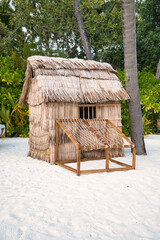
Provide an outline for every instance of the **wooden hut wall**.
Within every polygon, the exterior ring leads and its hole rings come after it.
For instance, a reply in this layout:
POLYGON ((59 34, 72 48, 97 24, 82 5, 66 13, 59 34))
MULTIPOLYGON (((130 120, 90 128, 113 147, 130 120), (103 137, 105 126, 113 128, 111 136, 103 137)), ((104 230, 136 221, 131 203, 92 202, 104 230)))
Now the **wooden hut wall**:
MULTIPOLYGON (((45 105, 48 105, 49 112, 48 116, 49 124, 49 131, 50 147, 49 145, 50 153, 50 161, 53 165, 54 163, 55 143, 56 118, 57 119, 62 119, 67 118, 65 119, 72 118, 78 118, 79 116, 79 111, 78 104, 76 103, 49 103, 45 105)), ((76 159, 76 150, 75 145, 71 142, 63 131, 59 128, 59 140, 58 157, 58 161, 66 159, 68 160, 72 160, 76 159)))
MULTIPOLYGON (((29 119, 30 123, 29 142, 30 149, 28 155, 34 158, 40 159, 54 164, 55 142, 56 119, 69 118, 79 118, 79 111, 78 104, 74 103, 46 103, 36 106, 29 106, 29 114, 30 112, 29 119)), ((75 146, 68 138, 63 131, 59 127, 59 143, 58 160, 65 160, 63 159, 71 160, 76 158, 76 151, 75 146)))
POLYGON ((49 162, 49 133, 47 129, 43 128, 42 123, 42 119, 44 115, 45 104, 40 104, 42 105, 33 106, 29 105, 29 147, 29 153, 28 155, 34 158, 35 158, 49 162))
MULTIPOLYGON (((122 130, 121 117, 121 106, 120 102, 119 104, 116 103, 115 105, 114 103, 109 106, 99 106, 97 110, 98 119, 99 118, 109 119, 119 130, 122 130)), ((122 149, 112 149, 110 152, 111 157, 125 156, 124 155, 124 153, 122 149)))
MULTIPOLYGON (((44 103, 37 106, 29 106, 29 114, 30 112, 29 119, 30 123, 29 142, 30 149, 29 152, 29 156, 49 162, 54 164, 55 143, 55 139, 56 119, 69 118, 79 118, 79 107, 77 103, 58 103, 44 103)), ((59 127, 59 138, 58 159, 59 161, 64 160, 72 160, 76 159, 76 150, 75 146, 68 138, 63 131, 59 127)), ((120 104, 114 104, 110 106, 97 105, 97 118, 103 118, 111 120, 120 130, 121 128, 121 108, 120 104)), ((99 157, 104 157, 104 150, 95 150, 93 151, 82 152, 82 158, 99 157)), ((111 157, 123 156, 123 151, 120 149, 111 149, 111 157)))

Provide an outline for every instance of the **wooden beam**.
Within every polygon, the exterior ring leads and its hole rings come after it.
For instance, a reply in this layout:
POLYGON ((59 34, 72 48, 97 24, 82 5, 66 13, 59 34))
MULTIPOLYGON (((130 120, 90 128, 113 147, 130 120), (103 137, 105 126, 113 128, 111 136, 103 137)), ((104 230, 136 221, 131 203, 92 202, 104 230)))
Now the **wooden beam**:
POLYGON ((83 170, 79 172, 83 174, 95 173, 108 172, 108 170, 104 169, 96 169, 94 170, 83 170))
POLYGON ((120 171, 124 171, 133 170, 133 167, 129 167, 125 168, 115 168, 109 169, 109 172, 120 171))
POLYGON ((109 159, 110 149, 108 148, 109 149, 105 149, 105 153, 106 161, 106 170, 109 170, 109 159))
POLYGON ((75 173, 77 173, 77 170, 73 168, 63 164, 58 161, 57 160, 56 164, 62 167, 75 173))
POLYGON ((94 107, 99 106, 103 106, 101 107, 106 106, 110 107, 117 106, 121 106, 121 104, 116 104, 112 103, 114 104, 80 104, 77 106, 82 107, 92 107, 92 106, 94 107))
POLYGON ((77 149, 77 176, 80 176, 80 164, 81 150, 79 149, 77 149))
POLYGON ((121 135, 126 141, 132 145, 132 148, 136 146, 135 145, 131 140, 130 142, 130 139, 123 134, 111 121, 107 120, 108 123, 121 135))
POLYGON ((132 155, 133 153, 132 160, 132 166, 135 170, 136 166, 136 148, 133 148, 132 152, 133 150, 132 155))
POLYGON ((66 134, 75 145, 77 149, 78 147, 79 149, 79 144, 78 143, 71 135, 64 126, 59 120, 56 120, 56 121, 66 134))
POLYGON ((110 149, 115 148, 132 148, 132 146, 130 145, 112 145, 111 144, 110 149))
POLYGON ((133 167, 131 165, 123 163, 113 159, 110 159, 110 161, 116 164, 127 167, 133 167))

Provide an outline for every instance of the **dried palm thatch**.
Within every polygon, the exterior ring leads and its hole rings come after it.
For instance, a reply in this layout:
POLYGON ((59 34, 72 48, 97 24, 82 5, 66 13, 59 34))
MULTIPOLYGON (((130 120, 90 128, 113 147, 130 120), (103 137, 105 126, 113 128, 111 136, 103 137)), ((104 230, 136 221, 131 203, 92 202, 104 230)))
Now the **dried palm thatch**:
POLYGON ((119 101, 125 99, 125 100, 130 99, 128 95, 122 86, 122 85, 117 76, 117 72, 113 69, 111 65, 107 63, 101 63, 94 61, 89 60, 73 59, 67 59, 50 57, 38 56, 33 56, 28 58, 27 64, 27 68, 25 76, 25 80, 21 97, 19 102, 21 106, 26 103, 30 105, 38 105, 45 102, 64 102, 87 103, 104 103, 110 101, 119 101))

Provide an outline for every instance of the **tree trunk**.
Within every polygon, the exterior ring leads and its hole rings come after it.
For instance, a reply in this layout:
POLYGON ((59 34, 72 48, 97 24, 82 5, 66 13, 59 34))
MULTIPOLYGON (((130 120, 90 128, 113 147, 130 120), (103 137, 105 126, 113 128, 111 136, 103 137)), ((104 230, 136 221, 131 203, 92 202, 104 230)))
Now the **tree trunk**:
POLYGON ((73 0, 74 4, 75 13, 78 24, 78 26, 81 38, 82 44, 83 46, 88 60, 92 60, 92 56, 89 45, 87 37, 85 32, 82 16, 79 3, 79 0, 73 0))
POLYGON ((137 68, 137 64, 136 41, 136 36, 135 13, 135 1, 133 0, 121 0, 122 6, 122 15, 123 33, 123 37, 124 57, 125 77, 125 81, 126 89, 130 97, 130 99, 128 102, 128 107, 130 124, 131 136, 131 140, 135 143, 136 147, 136 153, 139 155, 146 154, 146 152, 143 134, 142 115, 142 113, 140 104, 139 89, 138 83, 137 68))
POLYGON ((156 73, 156 79, 158 80, 160 77, 160 58, 159 60, 156 73))

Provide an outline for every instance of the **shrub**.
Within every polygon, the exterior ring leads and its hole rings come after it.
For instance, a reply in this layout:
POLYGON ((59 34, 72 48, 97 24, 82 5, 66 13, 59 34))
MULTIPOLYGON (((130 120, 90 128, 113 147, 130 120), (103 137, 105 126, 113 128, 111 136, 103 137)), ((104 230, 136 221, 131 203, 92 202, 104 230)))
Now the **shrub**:
POLYGON ((22 64, 23 61, 19 61, 19 56, 12 55, 14 56, 8 57, 4 57, 0 56, 0 86, 1 84, 0 93, 0 104, 1 102, 0 111, 0 122, 5 122, 7 126, 7 131, 6 135, 9 136, 27 136, 28 134, 28 111, 27 106, 26 106, 22 108, 18 105, 19 98, 22 90, 23 82, 24 72, 22 64))
MULTIPOLYGON (((158 131, 157 126, 157 121, 160 117, 160 80, 156 80, 155 76, 150 72, 138 72, 139 91, 140 93, 140 101, 142 110, 142 114, 143 130, 145 135, 148 134, 156 133, 158 131)), ((129 124, 129 119, 126 101, 122 101, 122 118, 123 130, 125 134, 130 135, 129 124)), ((125 78, 124 71, 118 70, 118 76, 124 86, 125 83, 125 78)))

